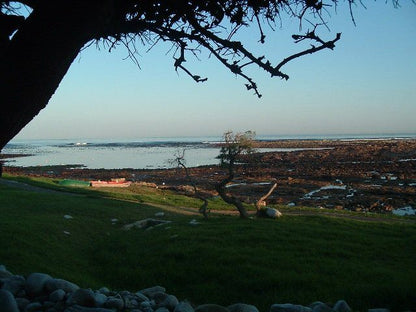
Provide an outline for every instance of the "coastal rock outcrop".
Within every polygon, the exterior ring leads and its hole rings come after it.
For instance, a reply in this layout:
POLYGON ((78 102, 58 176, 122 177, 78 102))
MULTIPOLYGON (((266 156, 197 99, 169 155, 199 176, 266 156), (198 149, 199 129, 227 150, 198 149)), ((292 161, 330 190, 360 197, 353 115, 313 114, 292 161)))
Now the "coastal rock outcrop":
MULTIPOLYGON (((180 301, 173 295, 166 293, 166 289, 160 285, 144 289, 134 293, 127 291, 112 291, 104 286, 98 290, 84 289, 69 281, 54 278, 47 274, 41 273, 33 273, 25 277, 11 274, 4 265, 0 265, 0 312, 29 312, 33 311, 62 312, 119 312, 123 311, 136 312, 260 312, 255 306, 244 303, 235 303, 227 307, 211 303, 194 306, 186 301, 180 301)), ((313 303, 309 306, 305 306, 287 303, 283 304, 278 303, 271 305, 269 312, 351 312, 352 310, 344 300, 340 300, 332 306, 318 301, 313 303)), ((388 312, 388 309, 370 309, 371 312, 376 311, 388 312)))

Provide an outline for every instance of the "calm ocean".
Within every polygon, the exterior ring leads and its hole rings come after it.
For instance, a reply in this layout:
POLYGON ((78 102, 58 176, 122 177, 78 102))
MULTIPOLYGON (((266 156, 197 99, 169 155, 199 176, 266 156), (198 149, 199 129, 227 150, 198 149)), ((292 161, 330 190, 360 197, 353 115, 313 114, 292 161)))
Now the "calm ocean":
MULTIPOLYGON (((221 137, 178 137, 176 138, 151 138, 132 140, 85 139, 71 140, 12 140, 3 150, 3 154, 26 154, 31 156, 12 158, 5 161, 7 166, 35 166, 58 165, 83 165, 87 168, 96 169, 102 168, 107 169, 129 168, 140 169, 146 169, 169 168, 174 166, 168 162, 175 157, 175 153, 184 151, 187 167, 218 164, 216 157, 219 153, 219 148, 213 145, 221 141, 221 137)), ((366 138, 374 139, 389 138, 416 138, 416 135, 399 135, 390 135, 310 136, 258 136, 257 139, 262 140, 291 139, 341 139, 350 140, 366 138)), ((278 151, 289 151, 294 149, 258 149, 259 152, 278 151)))

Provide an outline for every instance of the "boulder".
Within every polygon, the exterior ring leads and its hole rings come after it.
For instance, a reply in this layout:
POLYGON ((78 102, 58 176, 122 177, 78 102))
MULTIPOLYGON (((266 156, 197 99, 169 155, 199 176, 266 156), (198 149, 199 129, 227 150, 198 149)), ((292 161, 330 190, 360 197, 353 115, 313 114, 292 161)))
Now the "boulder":
POLYGON ((152 299, 153 295, 157 294, 155 293, 166 292, 166 289, 163 287, 159 286, 155 286, 153 287, 152 287, 140 290, 140 293, 146 296, 147 297, 152 299))
POLYGON ((116 298, 113 297, 108 299, 103 306, 103 307, 111 309, 121 310, 124 309, 124 303, 122 299, 116 298))
POLYGON ((333 307, 333 311, 336 312, 349 312, 353 311, 351 309, 345 300, 340 300, 336 302, 336 303, 333 307))
POLYGON ((310 309, 311 308, 313 312, 332 312, 332 308, 326 304, 322 302, 318 301, 316 301, 310 305, 310 309))
POLYGON ((27 294, 31 297, 35 297, 44 295, 48 292, 47 291, 45 286, 48 281, 52 280, 52 277, 50 275, 42 273, 32 273, 27 277, 26 282, 25 289, 27 294))
POLYGON ((170 310, 174 310, 175 308, 179 303, 178 299, 173 295, 168 295, 165 299, 158 304, 158 307, 164 307, 170 310))
POLYGON ((80 287, 77 285, 71 282, 61 279, 53 279, 55 278, 48 280, 45 284, 45 286, 48 291, 48 292, 52 292, 58 289, 62 289, 63 290, 67 293, 72 293, 79 289, 80 287))
POLYGON ((60 289, 58 289, 49 294, 49 300, 53 302, 56 302, 64 300, 66 294, 64 290, 60 289))
POLYGON ((0 289, 0 308, 1 312, 19 312, 19 309, 16 301, 12 293, 6 290, 0 289))
POLYGON ((259 312, 259 310, 253 305, 246 304, 242 303, 237 303, 227 307, 230 312, 259 312))
POLYGON ((67 303, 70 305, 79 305, 85 307, 95 307, 96 305, 95 295, 93 291, 90 289, 78 289, 68 298, 67 303))
POLYGON ((278 210, 274 208, 266 207, 265 209, 265 213, 267 217, 272 218, 278 218, 282 216, 282 213, 278 210))
POLYGON ((195 310, 195 312, 229 312, 229 310, 225 307, 220 305, 214 304, 202 304, 204 305, 199 305, 195 310))
POLYGON ((181 302, 177 304, 173 312, 194 312, 194 310, 192 306, 187 302, 181 302))
POLYGON ((4 279, 3 280, 3 284, 1 288, 1 289, 10 291, 15 297, 20 291, 25 289, 25 281, 24 277, 20 276, 11 276, 10 278, 4 279))
POLYGON ((284 304, 273 304, 270 309, 270 312, 312 312, 312 310, 311 308, 300 305, 290 304, 291 303, 288 303, 284 304))

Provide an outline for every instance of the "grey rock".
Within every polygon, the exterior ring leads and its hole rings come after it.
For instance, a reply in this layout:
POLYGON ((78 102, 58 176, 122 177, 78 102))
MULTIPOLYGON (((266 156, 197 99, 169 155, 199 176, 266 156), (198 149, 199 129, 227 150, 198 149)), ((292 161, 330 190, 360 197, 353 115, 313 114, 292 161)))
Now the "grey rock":
POLYGON ((194 312, 194 310, 192 306, 187 302, 181 302, 175 307, 174 312, 194 312))
POLYGON ((145 312, 149 312, 153 311, 153 303, 150 301, 144 301, 140 303, 140 309, 145 312))
POLYGON ((385 308, 371 308, 373 309, 368 309, 368 312, 390 312, 390 310, 385 308))
POLYGON ((40 302, 33 302, 29 304, 28 304, 25 309, 25 312, 31 312, 35 311, 40 310, 44 307, 43 306, 40 302))
POLYGON ((62 289, 63 290, 67 293, 72 293, 81 288, 77 285, 71 282, 61 279, 49 279, 45 284, 45 288, 46 288, 48 292, 52 292, 58 289, 62 289))
POLYGON ((225 307, 220 305, 214 304, 202 304, 204 305, 199 305, 199 306, 195 308, 195 312, 229 312, 229 310, 225 307))
POLYGON ((52 280, 52 278, 50 275, 42 273, 32 273, 27 277, 26 282, 25 289, 28 295, 28 296, 33 297, 44 295, 46 292, 45 286, 48 281, 52 280))
POLYGON ((152 296, 157 293, 162 292, 166 292, 166 289, 163 287, 159 286, 156 286, 152 287, 140 290, 140 294, 141 293, 148 297, 152 299, 152 296))
POLYGON ((12 293, 6 290, 2 290, 1 288, 0 293, 0 306, 1 312, 19 312, 19 309, 16 301, 12 293))
POLYGON ((166 299, 169 295, 164 292, 163 292, 159 291, 161 292, 156 292, 151 294, 150 297, 151 299, 155 301, 156 304, 158 304, 166 299))
POLYGON ((79 305, 75 305, 65 309, 64 312, 114 312, 114 311, 110 309, 100 308, 88 307, 84 307, 79 305))
POLYGON ((332 312, 332 308, 326 304, 322 302, 318 301, 311 304, 310 307, 311 308, 313 312, 332 312))
POLYGON ((145 295, 139 291, 140 292, 136 292, 135 295, 135 299, 139 301, 139 302, 148 301, 149 301, 149 298, 145 295))
POLYGON ((50 301, 55 302, 62 301, 65 297, 66 294, 64 290, 60 289, 58 289, 50 293, 49 298, 50 301))
POLYGON ((102 307, 108 299, 109 298, 105 295, 99 292, 96 292, 94 297, 96 304, 97 307, 102 307))
POLYGON ((170 312, 169 309, 168 309, 165 307, 161 307, 155 310, 157 311, 154 312, 170 312))
POLYGON ((270 218, 278 218, 282 216, 282 213, 278 210, 274 208, 266 207, 265 210, 266 215, 270 218))
POLYGON ((85 307, 95 307, 96 305, 95 296, 94 292, 90 289, 79 289, 76 291, 68 298, 67 303, 70 305, 79 305, 85 307))
POLYGON ((25 288, 25 281, 24 277, 20 276, 11 276, 10 278, 4 279, 3 285, 2 285, 1 289, 7 290, 9 291, 15 296, 22 290, 25 288))
POLYGON ((124 302, 122 299, 116 298, 108 298, 108 300, 104 303, 103 307, 106 308, 121 310, 124 308, 124 302))
POLYGON ((270 312, 312 312, 312 310, 311 308, 300 305, 298 305, 286 303, 287 304, 273 304, 270 309, 270 312))
POLYGON ((29 300, 26 298, 15 298, 17 305, 19 309, 19 310, 24 311, 27 305, 30 304, 30 300, 29 300))
POLYGON ((111 293, 109 289, 107 287, 103 287, 98 290, 98 291, 103 294, 107 296, 111 293))
POLYGON ((349 312, 353 311, 351 309, 345 300, 338 300, 333 307, 333 311, 336 312, 349 312))
POLYGON ((227 307, 230 312, 259 312, 259 310, 253 305, 246 304, 242 303, 237 303, 227 307))
POLYGON ((173 295, 168 295, 163 301, 158 304, 159 307, 165 307, 170 310, 174 310, 175 308, 179 303, 178 299, 173 295))

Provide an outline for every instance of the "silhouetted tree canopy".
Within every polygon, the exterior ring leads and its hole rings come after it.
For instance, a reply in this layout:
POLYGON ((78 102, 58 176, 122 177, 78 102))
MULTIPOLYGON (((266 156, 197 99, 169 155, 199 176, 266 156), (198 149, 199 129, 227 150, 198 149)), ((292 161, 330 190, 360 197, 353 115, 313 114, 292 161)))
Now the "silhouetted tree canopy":
MULTIPOLYGON (((132 59, 135 61, 136 53, 143 45, 152 46, 161 41, 172 43, 173 64, 175 69, 184 71, 197 82, 204 82, 207 78, 190 71, 185 65, 186 59, 202 50, 206 50, 234 74, 245 79, 247 89, 260 96, 256 82, 245 72, 248 66, 253 65, 265 71, 273 77, 290 78, 283 70, 283 66, 293 59, 325 49, 333 49, 340 38, 340 33, 325 39, 318 35, 319 25, 325 27, 329 13, 323 16, 326 11, 334 8, 339 0, 240 0, 234 1, 222 0, 41 0, 23 0, 19 1, 0 1, 0 100, 2 111, 0 118, 0 150, 10 140, 45 107, 75 58, 84 47, 92 43, 100 42, 111 51, 117 44, 126 46, 132 59), (309 41, 311 46, 279 61, 271 61, 246 49, 244 43, 234 40, 236 32, 245 27, 254 27, 253 33, 258 35, 259 46, 266 41, 264 27, 279 28, 282 16, 307 21, 307 27, 302 27, 303 32, 293 35, 294 42, 309 41)), ((351 6, 360 0, 345 0, 351 6)), ((397 0, 392 1, 397 6, 397 0)))

